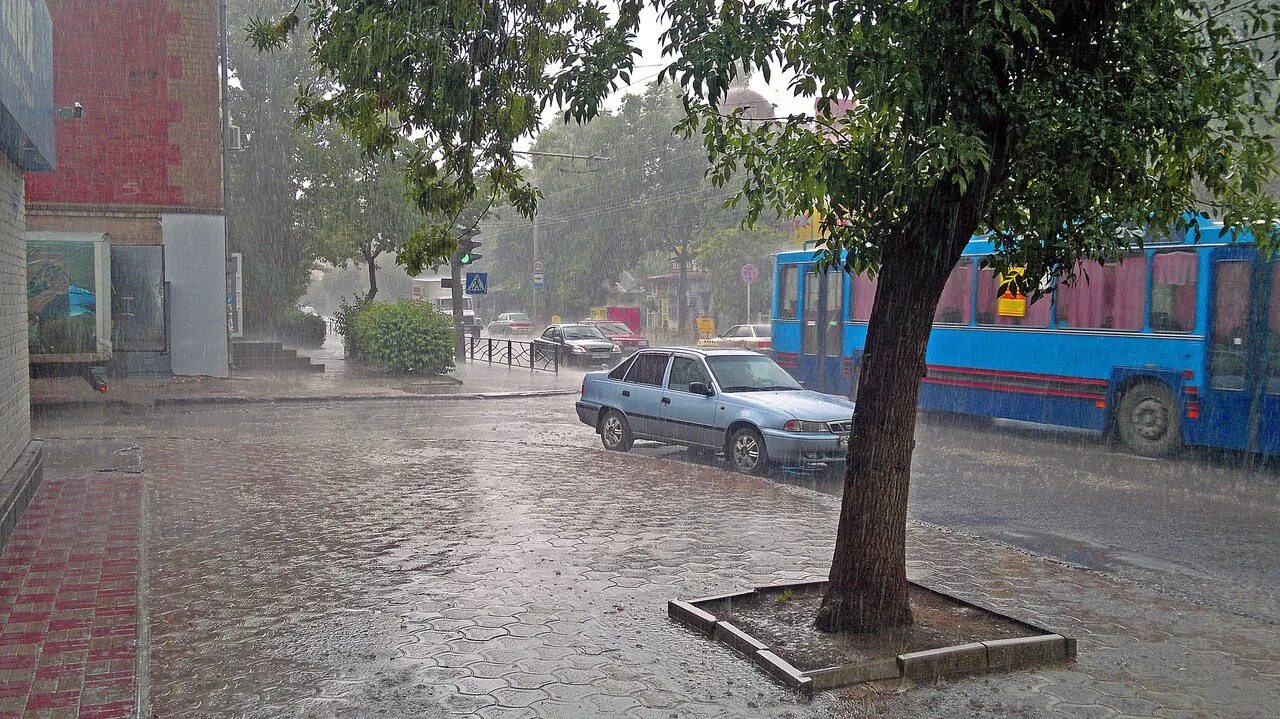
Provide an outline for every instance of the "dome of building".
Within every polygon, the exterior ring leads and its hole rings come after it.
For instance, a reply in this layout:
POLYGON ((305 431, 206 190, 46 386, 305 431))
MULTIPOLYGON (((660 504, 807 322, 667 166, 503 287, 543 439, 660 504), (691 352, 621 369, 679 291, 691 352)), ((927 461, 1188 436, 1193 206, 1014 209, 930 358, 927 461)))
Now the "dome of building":
POLYGON ((724 99, 719 106, 720 113, 727 114, 731 113, 741 108, 743 119, 758 120, 773 117, 774 113, 774 107, 763 95, 743 85, 735 84, 729 88, 724 99))

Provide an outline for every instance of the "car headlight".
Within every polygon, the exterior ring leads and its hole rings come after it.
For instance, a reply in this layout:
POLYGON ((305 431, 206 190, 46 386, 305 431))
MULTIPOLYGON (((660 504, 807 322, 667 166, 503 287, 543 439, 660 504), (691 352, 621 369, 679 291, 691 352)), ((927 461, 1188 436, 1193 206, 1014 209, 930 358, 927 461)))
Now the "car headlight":
POLYGON ((615 343, 612 347, 612 352, 615 353, 620 353, 622 350, 621 346, 615 343))
POLYGON ((572 347, 572 352, 577 354, 581 354, 586 353, 585 349, 579 346, 572 347))
POLYGON ((784 425, 784 431, 809 433, 816 432, 831 432, 828 424, 824 422, 808 421, 793 419, 786 422, 784 425))

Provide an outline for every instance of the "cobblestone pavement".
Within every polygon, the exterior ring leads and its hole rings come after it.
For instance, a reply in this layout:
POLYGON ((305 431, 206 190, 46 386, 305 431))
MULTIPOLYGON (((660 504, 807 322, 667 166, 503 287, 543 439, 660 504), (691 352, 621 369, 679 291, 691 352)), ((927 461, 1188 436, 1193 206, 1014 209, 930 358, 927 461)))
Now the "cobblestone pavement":
MULTIPOLYGON (((555 397, 494 402, 397 402, 221 407, 88 423, 39 424, 36 433, 63 438, 49 443, 50 474, 20 532, 29 538, 41 506, 61 506, 74 483, 108 490, 91 501, 136 504, 145 538, 144 644, 143 710, 155 717, 710 717, 1271 717, 1280 702, 1280 630, 1275 626, 932 526, 912 524, 908 551, 912 578, 1079 637, 1079 663, 884 694, 832 691, 804 704, 746 663, 665 618, 665 600, 771 582, 821 577, 830 556, 838 500, 803 488, 669 459, 605 453, 571 415, 571 403, 555 397), (64 452, 141 445, 143 495, 130 494, 129 484, 73 471, 64 452)), ((10 569, 12 544, 0 561, 10 569)))
POLYGON ((0 558, 0 717, 114 719, 130 716, 134 706, 137 622, 138 543, 140 476, 127 473, 135 467, 131 451, 108 457, 106 462, 64 446, 47 461, 48 475, 0 558), (85 473, 77 468, 88 466, 104 471, 85 473))

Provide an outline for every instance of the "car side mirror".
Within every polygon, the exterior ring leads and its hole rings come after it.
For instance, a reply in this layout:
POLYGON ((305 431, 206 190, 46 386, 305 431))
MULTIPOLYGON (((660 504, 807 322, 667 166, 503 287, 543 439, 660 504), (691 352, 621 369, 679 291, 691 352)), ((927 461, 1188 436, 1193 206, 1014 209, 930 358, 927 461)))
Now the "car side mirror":
POLYGON ((699 394, 710 397, 714 394, 713 390, 704 382, 692 382, 689 386, 689 391, 694 394, 699 394))

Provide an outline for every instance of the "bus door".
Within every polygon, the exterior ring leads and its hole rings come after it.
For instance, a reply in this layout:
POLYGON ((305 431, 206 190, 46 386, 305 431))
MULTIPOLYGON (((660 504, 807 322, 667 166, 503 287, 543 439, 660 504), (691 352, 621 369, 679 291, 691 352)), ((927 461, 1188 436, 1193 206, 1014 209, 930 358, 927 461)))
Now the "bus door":
POLYGON ((1263 283, 1264 291, 1261 303, 1265 309, 1258 313, 1259 335, 1262 341, 1259 373, 1261 380, 1257 389, 1258 397, 1257 402, 1258 410, 1253 418, 1254 449, 1270 455, 1280 455, 1280 255, 1264 264, 1263 283))
POLYGON ((807 388, 820 392, 835 393, 840 392, 844 379, 842 375, 844 273, 839 271, 818 274, 810 267, 805 275, 800 366, 800 378, 807 388))
POLYGON ((1280 341, 1275 334, 1280 328, 1280 310, 1276 307, 1277 262, 1260 262, 1251 247, 1228 247, 1217 251, 1213 257, 1211 272, 1212 279, 1207 334, 1207 380, 1202 399, 1207 444, 1246 451, 1280 452, 1280 341))

